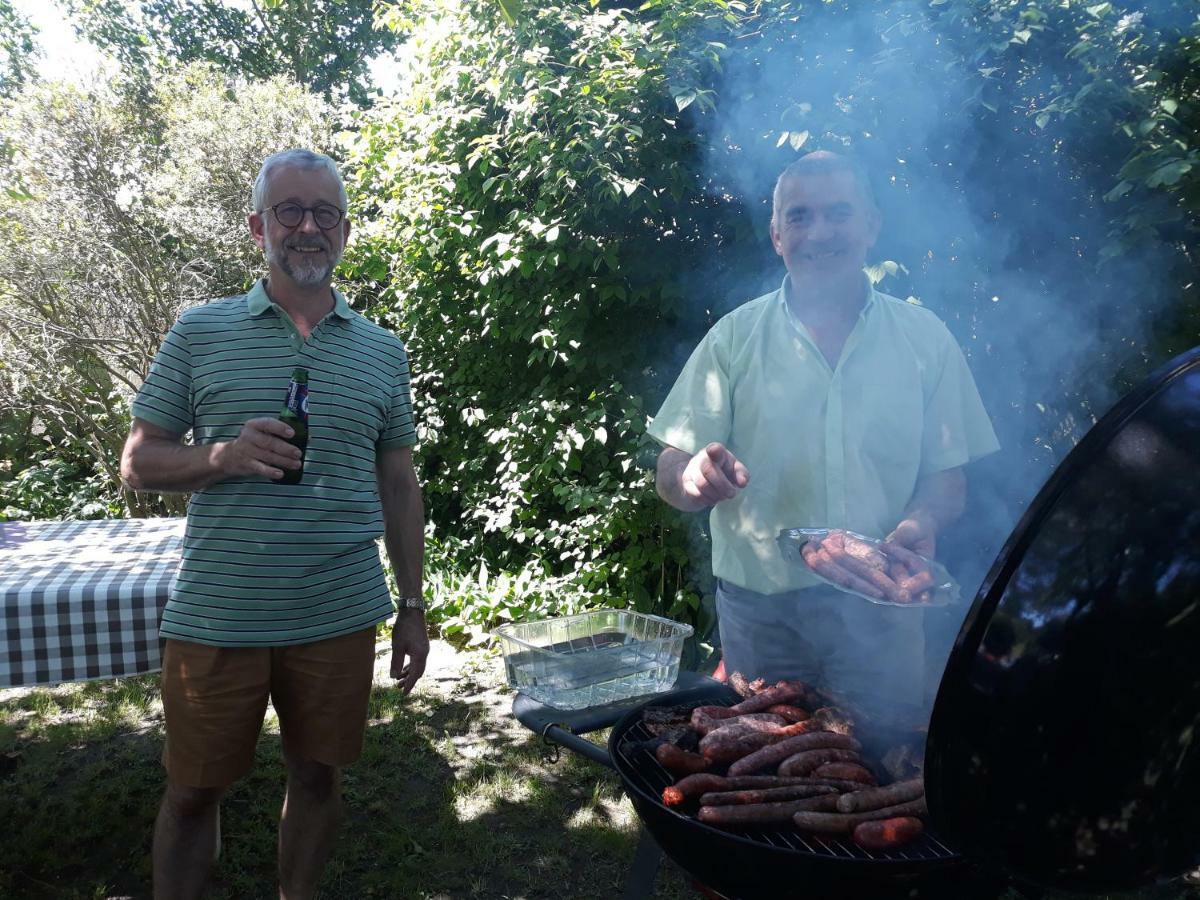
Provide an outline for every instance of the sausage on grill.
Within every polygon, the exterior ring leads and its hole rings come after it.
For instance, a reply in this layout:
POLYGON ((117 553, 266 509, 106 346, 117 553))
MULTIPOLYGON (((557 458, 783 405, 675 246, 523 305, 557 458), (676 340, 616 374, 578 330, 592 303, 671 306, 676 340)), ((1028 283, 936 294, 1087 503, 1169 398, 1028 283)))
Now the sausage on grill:
POLYGON ((669 771, 678 774, 691 774, 705 771, 709 766, 709 761, 702 755, 685 751, 670 743, 662 743, 655 750, 655 758, 661 765, 669 771))
POLYGON ((885 786, 865 789, 846 794, 839 798, 838 809, 844 813, 850 813, 868 810, 875 810, 896 804, 915 800, 923 796, 924 792, 923 778, 910 779, 885 786))
POLYGON ((921 835, 924 829, 921 819, 910 816, 902 816, 887 819, 862 823, 854 827, 852 834, 853 841, 866 849, 877 850, 887 850, 909 843, 921 835))
POLYGON ((830 810, 836 808, 836 795, 823 795, 815 797, 791 801, 756 804, 713 806, 702 806, 696 817, 705 824, 728 826, 746 826, 788 822, 795 814, 812 810, 830 810))
POLYGON ((764 712, 718 718, 711 718, 706 715, 693 716, 692 723, 692 728, 702 736, 706 735, 719 728, 734 724, 746 726, 747 730, 773 732, 788 725, 788 721, 781 716, 764 712))
POLYGON ((780 716, 790 723, 795 723, 807 720, 810 716, 809 711, 797 706, 786 704, 777 704, 768 708, 766 712, 780 716))
POLYGON ((803 776, 811 774, 821 765, 832 762, 858 762, 860 758, 856 751, 832 748, 806 750, 787 757, 778 767, 779 774, 785 776, 803 776))
MULTIPOLYGON (((790 756, 802 751, 830 748, 849 750, 861 749, 859 742, 850 736, 821 731, 815 731, 788 737, 757 752, 737 760, 730 768, 730 775, 748 774, 758 770, 772 768, 790 756)), ((806 721, 797 725, 808 725, 806 721)), ((790 774, 781 772, 780 775, 790 774)))
POLYGON ((872 772, 862 765, 852 762, 835 761, 824 763, 813 770, 812 775, 817 778, 828 778, 859 782, 863 784, 872 786, 876 784, 876 779, 872 772))
POLYGON ((710 792, 701 795, 699 803, 703 806, 718 806, 740 804, 765 803, 825 795, 835 795, 839 793, 836 787, 813 784, 800 784, 790 786, 710 792))
POLYGON ((795 784, 820 785, 833 787, 842 790, 851 783, 824 781, 816 781, 811 779, 786 778, 775 776, 749 776, 727 777, 711 773, 689 775, 663 790, 663 803, 668 806, 679 806, 687 800, 709 792, 721 792, 750 789, 764 789, 788 786, 795 784))
POLYGON ((761 691, 733 706, 729 709, 736 711, 736 715, 741 715, 763 711, 774 705, 787 703, 800 697, 806 692, 806 685, 800 682, 786 681, 781 681, 771 687, 761 691))
MULTIPOLYGON (((724 729, 718 729, 703 738, 700 743, 701 753, 713 763, 731 763, 768 745, 784 740, 786 736, 759 731, 747 730, 728 731, 724 729)), ((744 770, 733 774, 747 774, 744 770)))
MULTIPOLYGON (((800 811, 793 816, 793 823, 802 830, 830 834, 846 834, 858 825, 864 822, 910 816, 918 816, 928 814, 924 798, 878 810, 850 813, 833 812, 828 810, 808 811, 800 811)), ((833 809, 837 809, 836 798, 829 798, 834 800, 833 809)), ((823 797, 814 799, 828 799, 823 797)))

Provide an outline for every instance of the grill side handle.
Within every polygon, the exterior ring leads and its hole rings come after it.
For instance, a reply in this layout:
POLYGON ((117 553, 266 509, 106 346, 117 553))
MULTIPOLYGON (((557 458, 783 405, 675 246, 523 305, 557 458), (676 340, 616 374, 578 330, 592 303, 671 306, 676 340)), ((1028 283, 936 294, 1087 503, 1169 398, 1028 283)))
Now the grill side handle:
POLYGON ((550 724, 543 730, 542 735, 546 741, 561 745, 566 748, 604 766, 615 771, 615 765, 611 755, 606 747, 599 745, 579 736, 559 725, 550 724))

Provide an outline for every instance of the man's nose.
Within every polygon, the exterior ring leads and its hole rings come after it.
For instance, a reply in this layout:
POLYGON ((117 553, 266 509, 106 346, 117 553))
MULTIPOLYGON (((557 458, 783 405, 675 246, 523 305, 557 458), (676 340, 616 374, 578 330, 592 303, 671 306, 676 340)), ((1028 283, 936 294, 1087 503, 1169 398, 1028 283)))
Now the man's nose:
POLYGON ((320 228, 317 224, 315 218, 315 210, 304 210, 301 221, 297 227, 297 230, 309 234, 322 232, 320 228))
POLYGON ((827 217, 818 215, 813 217, 808 230, 808 238, 812 241, 821 241, 826 239, 833 235, 835 229, 833 225, 827 217))

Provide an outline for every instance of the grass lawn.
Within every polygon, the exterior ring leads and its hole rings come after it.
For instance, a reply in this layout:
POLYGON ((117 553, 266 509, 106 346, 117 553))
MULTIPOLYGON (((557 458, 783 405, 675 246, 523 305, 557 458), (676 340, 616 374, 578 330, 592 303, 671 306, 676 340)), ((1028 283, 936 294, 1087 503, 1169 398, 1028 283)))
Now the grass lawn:
MULTIPOLYGON (((501 687, 500 663, 479 654, 459 654, 437 641, 431 669, 412 697, 403 698, 384 675, 377 676, 363 758, 344 773, 347 818, 322 885, 323 898, 488 898, 613 897, 619 894, 637 842, 637 822, 614 774, 567 752, 553 765, 543 758, 540 741, 508 715, 511 698, 501 687)), ((162 788, 162 713, 155 676, 0 692, 0 898, 104 898, 149 896, 151 830, 162 788)), ((223 853, 213 872, 212 898, 265 898, 276 896, 274 839, 285 782, 277 724, 270 709, 254 772, 231 789, 222 805, 223 853)), ((667 863, 658 875, 657 896, 694 897, 683 874, 667 863)))
MULTIPOLYGON (((461 654, 436 641, 430 669, 412 697, 402 698, 386 676, 386 654, 380 656, 363 758, 344 773, 347 818, 321 888, 325 898, 606 898, 619 897, 638 837, 637 821, 615 775, 566 751, 555 764, 543 758, 541 742, 513 720, 498 660, 479 653, 461 654)), ((0 899, 149 897, 151 830, 161 792, 162 714, 155 675, 0 693, 0 899)), ((275 898, 275 834, 285 781, 277 725, 270 710, 253 773, 231 789, 222 806, 223 853, 213 872, 211 898, 275 898)), ((659 871, 655 897, 698 898, 684 874, 668 860, 659 871)), ((1139 895, 1137 900, 1183 900, 1200 896, 1182 884, 1139 895)))

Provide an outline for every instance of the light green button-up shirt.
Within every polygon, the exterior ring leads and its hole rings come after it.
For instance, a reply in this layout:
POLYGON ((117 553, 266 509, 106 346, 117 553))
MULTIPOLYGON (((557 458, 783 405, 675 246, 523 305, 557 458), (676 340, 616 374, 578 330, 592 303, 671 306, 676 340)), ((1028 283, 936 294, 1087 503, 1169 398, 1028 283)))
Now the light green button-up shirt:
POLYGON ((873 290, 833 369, 785 301, 787 278, 780 289, 747 303, 718 321, 693 353, 648 431, 658 442, 694 454, 713 441, 723 442, 750 471, 750 484, 734 498, 717 504, 710 513, 714 575, 740 587, 768 594, 819 584, 802 566, 784 561, 776 540, 781 529, 800 527, 845 528, 881 539, 898 524, 921 476, 960 466, 1000 448, 961 350, 944 324, 929 310, 873 290))

